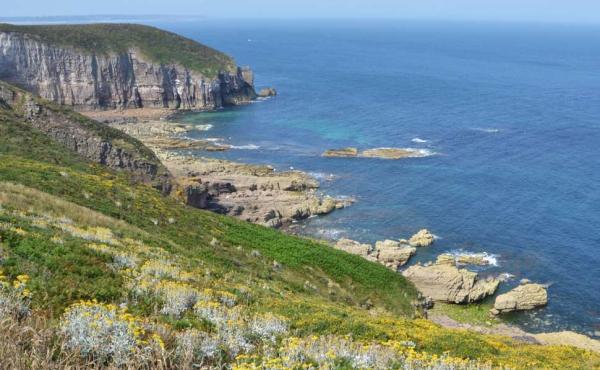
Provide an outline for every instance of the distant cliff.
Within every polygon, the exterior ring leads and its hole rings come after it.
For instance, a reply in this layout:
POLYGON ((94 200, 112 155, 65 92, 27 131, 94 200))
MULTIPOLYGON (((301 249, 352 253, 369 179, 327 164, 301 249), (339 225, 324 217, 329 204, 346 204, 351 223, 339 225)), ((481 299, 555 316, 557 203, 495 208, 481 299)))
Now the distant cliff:
POLYGON ((222 53, 177 35, 151 27, 134 25, 19 26, 0 24, 0 78, 56 103, 71 106, 79 110, 93 110, 148 107, 155 108, 212 109, 249 102, 256 97, 252 71, 247 68, 239 68, 231 58, 222 53))

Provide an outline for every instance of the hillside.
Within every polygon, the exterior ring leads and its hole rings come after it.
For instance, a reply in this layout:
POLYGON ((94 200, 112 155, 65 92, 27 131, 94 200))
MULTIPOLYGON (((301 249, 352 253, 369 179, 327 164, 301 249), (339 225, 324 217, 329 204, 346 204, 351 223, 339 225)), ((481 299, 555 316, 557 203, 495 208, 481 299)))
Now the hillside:
POLYGON ((572 348, 529 345, 505 338, 444 329, 421 318, 413 305, 418 296, 413 286, 400 276, 379 265, 310 240, 288 236, 279 232, 185 206, 142 183, 133 181, 132 174, 93 162, 48 137, 4 104, 0 104, 0 305, 0 334, 6 339, 0 347, 0 358, 6 368, 44 368, 125 366, 131 368, 191 368, 193 364, 213 367, 256 368, 294 368, 303 364, 341 369, 362 368, 468 369, 507 366, 514 368, 592 368, 600 366, 599 355, 572 348))
POLYGON ((255 98, 253 72, 248 68, 238 68, 231 57, 194 41, 166 31, 147 26, 128 24, 108 24, 25 26, 0 24, 0 78, 49 100, 81 110, 100 110, 129 108, 214 109, 230 105, 244 104, 255 98))

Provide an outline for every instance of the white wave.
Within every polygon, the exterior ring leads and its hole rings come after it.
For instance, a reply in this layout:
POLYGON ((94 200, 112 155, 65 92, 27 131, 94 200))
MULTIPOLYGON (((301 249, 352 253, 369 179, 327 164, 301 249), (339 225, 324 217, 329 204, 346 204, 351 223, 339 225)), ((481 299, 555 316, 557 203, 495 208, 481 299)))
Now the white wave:
POLYGON ((462 250, 453 250, 448 253, 456 258, 463 257, 473 257, 480 258, 487 263, 487 265, 496 267, 498 264, 498 255, 490 254, 486 252, 474 253, 476 252, 469 252, 462 250))
POLYGON ((256 150, 260 149, 260 146, 253 144, 248 144, 244 145, 240 145, 236 146, 237 145, 232 145, 228 146, 232 149, 245 150, 256 150))
POLYGON ((342 235, 346 234, 346 230, 332 228, 330 229, 321 229, 317 230, 317 234, 327 239, 332 240, 336 240, 340 239, 342 235))
POLYGON ((421 158, 419 157, 428 157, 433 156, 439 154, 429 149, 427 149, 405 148, 407 149, 404 149, 413 153, 411 157, 421 158))
POLYGON ((332 181, 337 177, 333 174, 328 174, 320 172, 309 172, 308 174, 312 177, 320 181, 332 181))
POLYGON ((224 141, 224 139, 222 138, 206 138, 203 140, 210 142, 216 143, 224 141))
POLYGON ((200 131, 208 131, 213 128, 213 125, 211 124, 203 124, 201 125, 196 125, 194 128, 195 130, 200 131))
POLYGON ((429 141, 427 140, 416 137, 411 140, 414 143, 426 143, 429 141))
POLYGON ((498 277, 500 281, 505 282, 511 280, 515 278, 515 275, 508 273, 503 273, 498 276, 498 277))
POLYGON ((473 130, 486 133, 499 133, 501 130, 497 128, 473 128, 473 130))

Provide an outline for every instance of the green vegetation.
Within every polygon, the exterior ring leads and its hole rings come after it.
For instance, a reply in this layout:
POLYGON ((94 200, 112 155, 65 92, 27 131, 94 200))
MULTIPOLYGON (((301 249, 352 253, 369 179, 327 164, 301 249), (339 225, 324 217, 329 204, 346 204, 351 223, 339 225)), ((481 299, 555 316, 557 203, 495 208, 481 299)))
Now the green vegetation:
POLYGON ((0 24, 0 32, 12 32, 25 33, 36 39, 46 43, 64 47, 70 47, 88 53, 102 54, 117 53, 125 53, 132 49, 137 50, 152 61, 167 64, 173 63, 181 65, 211 78, 216 76, 219 71, 233 71, 236 65, 233 59, 218 51, 176 34, 148 26, 129 24, 100 24, 78 25, 45 25, 25 26, 6 24, 0 24))
POLYGON ((492 326, 500 322, 498 318, 491 317, 490 310, 493 306, 493 298, 490 297, 481 302, 465 305, 448 304, 440 303, 436 303, 435 307, 431 310, 431 314, 440 314, 445 315, 459 322, 483 326, 492 326))
MULTIPOLYGON (((30 300, 31 316, 8 323, 0 317, 0 335, 6 339, 0 354, 9 368, 31 367, 33 362, 44 368, 78 367, 127 362, 130 352, 139 367, 172 368, 201 363, 210 367, 226 363, 237 369, 266 368, 277 369, 298 367, 301 362, 338 369, 357 368, 369 354, 380 360, 362 367, 433 369, 515 368, 584 369, 600 367, 600 355, 568 347, 526 345, 507 338, 445 329, 421 318, 411 305, 418 293, 403 277, 377 264, 315 242, 185 206, 170 198, 164 197, 151 187, 134 183, 128 175, 89 162, 55 143, 20 119, 13 111, 0 108, 0 313, 11 295, 19 307, 30 300), (115 340, 126 341, 127 352, 109 352, 115 340), (66 353, 71 349, 77 350, 84 360, 66 353), (114 339, 100 335, 115 332, 114 339), (80 337, 83 332, 97 342, 80 337), (65 338, 62 346, 56 338, 65 338)), ((464 313, 469 319, 481 313, 464 313)))

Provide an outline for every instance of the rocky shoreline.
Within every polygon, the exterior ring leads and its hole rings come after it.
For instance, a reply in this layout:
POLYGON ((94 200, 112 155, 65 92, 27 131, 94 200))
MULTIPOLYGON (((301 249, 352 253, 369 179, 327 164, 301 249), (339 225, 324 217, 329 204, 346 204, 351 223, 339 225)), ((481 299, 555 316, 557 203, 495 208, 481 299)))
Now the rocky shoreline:
MULTIPOLYGON (((229 146, 209 141, 188 139, 185 135, 193 130, 204 130, 208 127, 180 124, 169 120, 177 111, 165 109, 142 109, 136 110, 89 112, 88 116, 106 123, 136 138, 151 148, 175 179, 176 195, 191 206, 233 216, 243 220, 269 227, 280 228, 313 216, 324 215, 352 204, 352 200, 332 198, 319 192, 319 181, 302 171, 279 172, 270 166, 239 163, 196 155, 192 151, 214 152, 228 150, 229 146)), ((408 239, 378 241, 373 245, 346 239, 337 240, 333 247, 383 265, 402 274, 416 286, 423 296, 420 306, 427 310, 437 302, 456 304, 468 304, 480 301, 495 294, 502 281, 500 277, 482 276, 463 267, 468 265, 486 266, 490 263, 488 254, 480 253, 466 255, 440 254, 435 261, 424 264, 418 263, 400 271, 421 248, 431 246, 435 241, 435 236, 425 228, 408 239)), ((445 315, 433 314, 429 318, 435 323, 449 328, 464 329, 481 333, 503 335, 529 343, 570 345, 599 352, 600 342, 583 335, 571 332, 532 334, 513 326, 502 323, 489 327, 459 322, 445 315)), ((534 309, 548 304, 546 286, 523 281, 517 288, 496 297, 490 312, 490 318, 509 312, 534 309)), ((415 153, 396 151, 364 155, 353 148, 328 151, 325 155, 335 157, 373 157, 391 159, 411 157, 415 153)))
POLYGON ((339 199, 328 196, 319 192, 319 182, 311 176, 301 171, 291 171, 279 172, 270 166, 239 163, 196 155, 198 151, 210 152, 229 150, 229 146, 204 140, 192 140, 185 137, 186 133, 195 130, 203 130, 207 127, 182 124, 165 120, 175 111, 161 110, 155 114, 146 110, 137 117, 129 112, 127 116, 122 116, 120 111, 91 112, 86 114, 128 134, 141 141, 153 151, 174 177, 177 189, 175 194, 191 206, 233 216, 243 220, 269 227, 279 228, 313 216, 324 215, 352 204, 353 199, 339 199))

